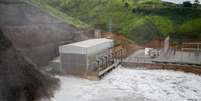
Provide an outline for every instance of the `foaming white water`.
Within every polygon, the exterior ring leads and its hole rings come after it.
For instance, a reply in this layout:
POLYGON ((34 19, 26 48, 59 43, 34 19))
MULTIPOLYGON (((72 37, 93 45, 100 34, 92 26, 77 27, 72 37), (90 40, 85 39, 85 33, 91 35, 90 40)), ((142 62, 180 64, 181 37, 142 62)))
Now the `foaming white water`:
POLYGON ((171 71, 157 70, 138 70, 122 68, 118 68, 114 70, 103 79, 99 81, 91 81, 70 76, 64 77, 58 77, 61 81, 61 89, 57 91, 55 97, 50 100, 53 101, 189 101, 201 101, 201 77, 196 75, 187 73, 171 71))

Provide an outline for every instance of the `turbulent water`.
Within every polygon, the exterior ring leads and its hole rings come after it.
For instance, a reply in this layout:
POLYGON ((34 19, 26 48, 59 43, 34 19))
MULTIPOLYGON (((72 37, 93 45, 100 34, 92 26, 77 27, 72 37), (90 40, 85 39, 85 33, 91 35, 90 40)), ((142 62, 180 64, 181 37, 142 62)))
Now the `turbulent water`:
POLYGON ((55 97, 50 101, 67 101, 65 100, 74 101, 201 101, 201 77, 193 74, 180 72, 171 71, 157 70, 140 70, 128 69, 120 67, 114 70, 100 81, 91 81, 70 76, 64 77, 58 77, 61 81, 61 89, 57 91, 55 97))

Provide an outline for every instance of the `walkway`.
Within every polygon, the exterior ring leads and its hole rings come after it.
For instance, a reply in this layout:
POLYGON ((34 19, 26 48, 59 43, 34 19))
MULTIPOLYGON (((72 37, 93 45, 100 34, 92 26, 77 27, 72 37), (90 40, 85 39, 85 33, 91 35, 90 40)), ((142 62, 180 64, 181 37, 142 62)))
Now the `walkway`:
POLYGON ((155 58, 151 58, 147 56, 144 55, 144 49, 141 49, 134 53, 123 61, 126 62, 132 62, 145 63, 149 63, 158 62, 156 61, 161 62, 172 62, 181 63, 196 64, 201 64, 201 52, 187 52, 177 51, 174 56, 172 53, 170 56, 162 56, 155 58))

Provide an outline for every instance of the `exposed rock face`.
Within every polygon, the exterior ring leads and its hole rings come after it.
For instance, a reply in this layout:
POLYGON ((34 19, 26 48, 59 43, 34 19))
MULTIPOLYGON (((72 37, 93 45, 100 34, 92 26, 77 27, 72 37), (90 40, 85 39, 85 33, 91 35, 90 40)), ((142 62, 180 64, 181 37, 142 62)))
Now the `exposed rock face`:
POLYGON ((24 55, 30 58, 33 62, 34 63, 40 66, 47 65, 48 61, 59 55, 58 52, 58 45, 64 44, 76 41, 83 39, 82 37, 86 37, 82 35, 81 35, 80 31, 76 28, 68 24, 62 22, 51 16, 47 13, 43 11, 39 8, 31 4, 29 4, 19 0, 0 0, 0 26, 5 34, 15 47, 17 49, 24 55))
POLYGON ((43 11, 35 6, 31 4, 26 3, 20 0, 0 0, 0 101, 37 101, 38 99, 46 97, 47 99, 53 95, 53 90, 58 86, 58 80, 53 78, 50 76, 40 71, 38 67, 45 65, 49 62, 48 61, 59 55, 58 52, 58 45, 69 43, 87 38, 86 36, 81 34, 83 32, 68 24, 62 22, 51 16, 47 13, 43 11))
POLYGON ((41 98, 48 98, 52 96, 53 94, 53 90, 57 87, 58 83, 58 80, 51 77, 39 71, 34 64, 33 64, 18 51, 14 48, 12 44, 4 35, 0 29, 0 101, 35 101, 41 98))

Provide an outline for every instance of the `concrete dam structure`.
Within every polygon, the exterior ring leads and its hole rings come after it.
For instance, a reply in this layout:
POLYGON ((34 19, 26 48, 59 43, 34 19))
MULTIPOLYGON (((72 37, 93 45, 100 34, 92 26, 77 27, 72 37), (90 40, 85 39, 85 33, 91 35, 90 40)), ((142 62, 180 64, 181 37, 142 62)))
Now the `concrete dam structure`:
POLYGON ((123 55, 124 54, 122 48, 120 48, 114 45, 114 41, 112 39, 100 38, 98 39, 90 39, 82 41, 64 45, 60 45, 59 50, 60 56, 49 62, 49 63, 50 64, 45 67, 45 71, 52 73, 52 74, 69 75, 77 76, 83 78, 91 80, 99 80, 122 63, 123 55))
POLYGON ((86 75, 89 73, 94 71, 98 69, 96 61, 97 61, 97 59, 102 57, 107 51, 107 53, 111 53, 111 51, 109 49, 113 47, 113 40, 109 39, 105 39, 104 38, 100 39, 92 39, 75 43, 66 45, 59 47, 60 54, 61 60, 61 72, 78 75, 86 75))

